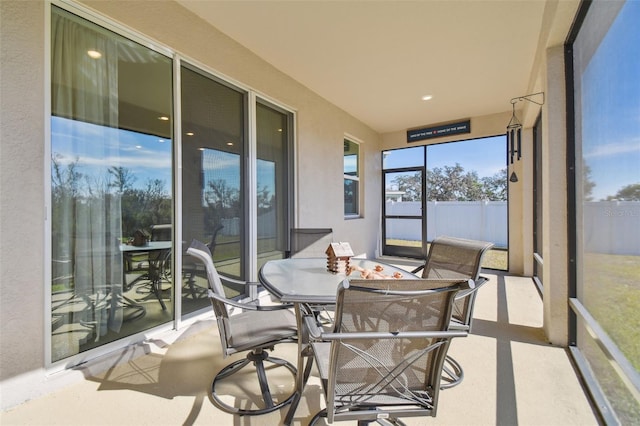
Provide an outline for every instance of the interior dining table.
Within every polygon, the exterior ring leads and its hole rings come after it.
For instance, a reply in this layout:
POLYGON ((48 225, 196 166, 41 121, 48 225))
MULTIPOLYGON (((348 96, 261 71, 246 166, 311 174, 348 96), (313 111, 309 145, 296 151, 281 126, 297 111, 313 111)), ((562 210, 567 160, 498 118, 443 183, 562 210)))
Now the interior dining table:
POLYGON ((351 258, 349 265, 355 269, 348 276, 346 271, 336 273, 328 271, 327 258, 288 258, 268 261, 261 268, 259 274, 259 281, 270 294, 277 300, 283 303, 289 303, 294 305, 298 330, 298 345, 295 396, 292 401, 284 422, 285 426, 291 424, 311 370, 313 357, 310 351, 308 332, 305 325, 304 316, 311 314, 320 307, 335 305, 338 286, 344 279, 361 279, 365 275, 369 274, 369 278, 376 278, 417 279, 417 276, 401 268, 374 260, 355 258, 351 258))

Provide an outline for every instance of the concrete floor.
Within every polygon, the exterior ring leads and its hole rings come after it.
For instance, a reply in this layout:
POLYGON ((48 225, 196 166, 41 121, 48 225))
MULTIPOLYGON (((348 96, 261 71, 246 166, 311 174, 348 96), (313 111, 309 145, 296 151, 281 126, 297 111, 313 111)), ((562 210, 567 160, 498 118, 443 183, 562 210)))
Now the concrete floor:
MULTIPOLYGON (((575 373, 565 349, 551 346, 545 341, 542 329, 542 303, 531 279, 484 273, 491 280, 478 293, 472 333, 468 338, 454 339, 449 352, 464 366, 465 378, 461 385, 441 392, 437 418, 406 419, 407 425, 534 425, 538 426, 597 425, 598 421, 575 373)), ((235 417, 218 410, 210 401, 207 393, 212 378, 219 369, 238 357, 222 360, 216 325, 213 320, 204 320, 179 333, 178 338, 172 333, 145 342, 110 360, 105 372, 97 366, 84 367, 85 380, 43 397, 28 402, 2 413, 0 419, 3 425, 279 425, 286 414, 287 407, 275 413, 252 417, 235 417)), ((314 369, 295 416, 294 425, 306 425, 311 417, 324 406, 320 384, 314 369)), ((282 344, 276 347, 275 355, 295 362, 296 344, 282 344)), ((271 383, 283 383, 282 392, 290 390, 288 377, 271 383)), ((231 400, 231 404, 242 404, 247 401, 231 400)))

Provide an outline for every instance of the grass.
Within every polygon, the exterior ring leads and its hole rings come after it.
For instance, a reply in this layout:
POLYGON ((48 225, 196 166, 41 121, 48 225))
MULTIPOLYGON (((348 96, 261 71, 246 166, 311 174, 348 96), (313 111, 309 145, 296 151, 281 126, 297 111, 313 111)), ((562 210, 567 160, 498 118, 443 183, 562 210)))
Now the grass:
MULTIPOLYGON (((485 268, 500 270, 508 270, 508 250, 504 249, 492 249, 485 254, 483 261, 482 267, 485 268)), ((390 245, 410 247, 421 247, 422 243, 421 241, 388 239, 386 244, 390 245)))
POLYGON ((636 369, 640 370, 640 256, 630 256, 587 253, 584 260, 584 269, 580 299, 584 305, 614 341, 636 369))

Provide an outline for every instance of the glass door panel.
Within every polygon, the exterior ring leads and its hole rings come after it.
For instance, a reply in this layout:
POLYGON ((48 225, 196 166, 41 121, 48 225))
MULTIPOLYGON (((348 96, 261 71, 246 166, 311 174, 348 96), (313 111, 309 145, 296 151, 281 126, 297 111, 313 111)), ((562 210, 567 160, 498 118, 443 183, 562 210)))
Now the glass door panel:
POLYGON ((422 190, 424 177, 423 169, 418 168, 414 169, 405 169, 401 171, 384 171, 385 187, 384 222, 384 254, 389 255, 407 257, 423 257, 426 252, 423 242, 425 241, 425 217, 423 213, 423 194, 422 190))
POLYGON ((258 103, 256 107, 257 143, 257 237, 258 269, 268 260, 284 258, 287 244, 289 184, 289 166, 290 114, 269 105, 258 103))
MULTIPOLYGON (((198 239, 208 245, 218 270, 228 276, 244 279, 245 273, 244 256, 246 252, 244 232, 245 206, 242 189, 244 182, 245 109, 246 95, 206 75, 187 66, 182 66, 181 71, 182 112, 182 227, 184 250, 193 239, 198 239)), ((182 314, 186 315, 210 306, 206 291, 207 283, 204 269, 185 254, 183 258, 182 285, 182 314)), ((229 298, 243 295, 243 289, 230 285, 225 288, 229 298)))
POLYGON ((161 232, 172 227, 172 59, 52 5, 51 24, 51 266, 51 361, 55 362, 173 320, 173 288, 170 270, 172 241, 171 233, 161 232))

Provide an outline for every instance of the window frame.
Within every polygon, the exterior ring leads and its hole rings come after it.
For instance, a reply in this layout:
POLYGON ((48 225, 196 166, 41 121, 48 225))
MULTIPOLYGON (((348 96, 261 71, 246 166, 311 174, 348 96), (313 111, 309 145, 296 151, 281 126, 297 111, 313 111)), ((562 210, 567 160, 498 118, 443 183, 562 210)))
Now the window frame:
POLYGON ((344 199, 346 200, 345 186, 347 181, 350 181, 357 189, 354 199, 354 208, 355 212, 346 212, 346 205, 343 201, 343 213, 345 219, 353 219, 362 217, 361 201, 361 194, 363 193, 362 186, 361 172, 362 170, 361 164, 362 158, 361 152, 362 142, 351 136, 345 135, 343 139, 344 152, 343 155, 343 191, 344 199), (346 171, 347 165, 347 158, 354 155, 356 156, 356 164, 355 176, 347 173, 346 171), (346 148, 348 143, 356 146, 357 150, 355 154, 346 155, 352 151, 346 148))

